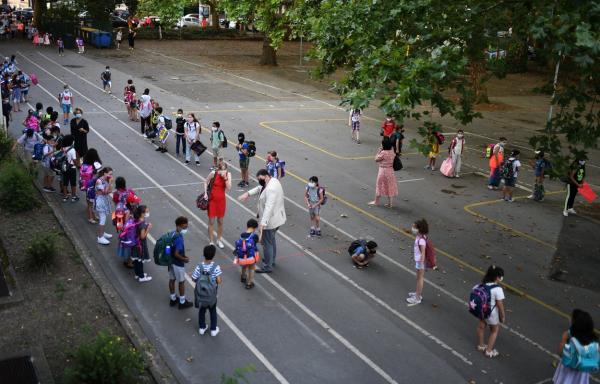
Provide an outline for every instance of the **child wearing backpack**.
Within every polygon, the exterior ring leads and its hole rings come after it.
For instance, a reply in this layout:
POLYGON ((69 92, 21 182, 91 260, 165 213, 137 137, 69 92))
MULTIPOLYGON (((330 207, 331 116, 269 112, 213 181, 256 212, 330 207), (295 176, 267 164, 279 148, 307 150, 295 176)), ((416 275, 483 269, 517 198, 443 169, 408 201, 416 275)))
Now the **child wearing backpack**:
POLYGON ((361 239, 353 241, 350 245, 348 249, 348 253, 349 253, 353 262, 355 268, 360 269, 364 267, 368 267, 369 263, 376 255, 377 243, 373 241, 369 241, 361 239))
POLYGON ((266 166, 265 168, 271 177, 280 180, 285 176, 285 162, 279 159, 276 151, 271 151, 267 153, 266 160, 266 166))
POLYGON ((249 163, 251 155, 250 150, 250 143, 245 141, 245 135, 241 131, 238 135, 238 143, 236 147, 238 151, 239 158, 239 162, 241 173, 241 181, 237 185, 238 187, 243 188, 249 186, 249 177, 248 173, 249 163))
POLYGON ((544 179, 546 172, 546 168, 549 168, 549 162, 544 158, 545 154, 543 150, 535 150, 535 159, 533 164, 535 181, 534 179, 534 189, 532 195, 528 196, 529 199, 540 202, 544 200, 545 191, 544 184, 544 179))
POLYGON ((563 333, 561 342, 559 346, 559 352, 561 356, 561 360, 557 367, 553 379, 553 383, 560 384, 589 383, 590 379, 590 372, 597 372, 599 368, 600 355, 598 338, 594 331, 594 325, 593 320, 590 314, 579 309, 574 309, 572 313, 570 326, 568 330, 563 333))
POLYGON ((163 108, 159 106, 156 109, 156 111, 159 115, 157 119, 157 125, 158 137, 159 143, 156 151, 163 153, 167 153, 167 140, 170 134, 170 129, 172 128, 172 124, 171 119, 163 114, 163 108))
POLYGON ((123 231, 125 240, 128 237, 135 237, 137 240, 137 244, 131 248, 131 255, 130 255, 134 265, 135 278, 140 282, 147 282, 152 280, 151 276, 144 272, 143 264, 150 261, 147 243, 147 235, 152 227, 152 223, 146 223, 146 219, 150 216, 149 209, 144 205, 140 205, 133 211, 133 218, 129 221, 133 227, 128 227, 123 231), (135 234, 127 235, 127 231, 135 231, 135 234))
POLYGON ((424 283, 424 275, 426 267, 435 268, 435 265, 426 265, 432 262, 427 260, 427 251, 431 246, 428 247, 428 236, 429 230, 427 221, 425 219, 421 219, 414 222, 411 230, 415 238, 414 246, 413 249, 416 273, 416 288, 414 292, 409 292, 409 296, 406 300, 409 306, 419 305, 423 299, 422 294, 424 283))
POLYGON ((491 358, 497 357, 500 353, 494 347, 497 339, 500 323, 505 323, 505 313, 504 302, 505 296, 502 288, 499 284, 503 281, 504 273, 502 268, 492 265, 488 269, 481 283, 473 288, 469 302, 469 311, 479 319, 477 331, 477 350, 484 353, 486 357, 491 358), (490 333, 487 344, 484 344, 484 335, 486 326, 490 327, 490 333))
POLYGON ((217 325, 217 291, 218 287, 222 282, 221 276, 222 272, 221 268, 213 260, 216 253, 216 247, 213 245, 204 246, 203 254, 204 258, 203 262, 197 265, 192 275, 192 279, 196 284, 195 290, 196 302, 196 307, 199 307, 199 334, 204 335, 207 329, 206 318, 205 320, 206 309, 210 314, 210 322, 211 336, 214 337, 219 333, 219 328, 217 325))
POLYGON ((55 151, 56 140, 53 136, 49 135, 44 135, 44 139, 45 143, 43 147, 42 158, 41 162, 43 170, 43 191, 51 193, 57 190, 53 187, 54 177, 54 172, 51 167, 51 159, 55 151))
POLYGON ((217 121, 213 122, 210 135, 210 139, 213 155, 213 169, 216 169, 218 161, 219 156, 219 152, 221 148, 225 148, 227 143, 224 132, 220 129, 220 123, 217 121))
POLYGON ((310 236, 316 236, 321 237, 320 220, 320 211, 321 207, 325 202, 325 189, 319 186, 318 176, 311 176, 307 185, 305 193, 305 199, 309 212, 310 220, 311 218, 310 236))
POLYGON ((240 280, 244 284, 246 289, 252 289, 254 285, 255 266, 259 259, 259 255, 257 245, 259 239, 256 233, 258 227, 258 223, 254 218, 247 221, 247 230, 240 235, 240 239, 236 240, 234 254, 236 258, 233 262, 238 264, 242 267, 240 280))
POLYGON ((520 152, 519 150, 513 150, 510 155, 510 156, 502 165, 502 177, 504 181, 503 194, 503 200, 509 202, 513 202, 513 191, 516 184, 519 168, 521 167, 521 163, 518 159, 520 152))
POLYGON ((96 179, 97 172, 102 168, 102 164, 100 158, 96 149, 90 148, 83 157, 80 169, 80 190, 84 192, 86 196, 88 221, 92 224, 97 224, 96 217, 93 210, 93 205, 95 198, 95 191, 94 187, 96 179))
POLYGON ((428 128, 428 133, 426 137, 426 143, 430 146, 430 150, 428 156, 428 163, 425 167, 425 169, 429 169, 433 172, 435 169, 435 165, 437 157, 440 152, 440 146, 444 141, 444 136, 439 132, 433 132, 432 128, 428 128))

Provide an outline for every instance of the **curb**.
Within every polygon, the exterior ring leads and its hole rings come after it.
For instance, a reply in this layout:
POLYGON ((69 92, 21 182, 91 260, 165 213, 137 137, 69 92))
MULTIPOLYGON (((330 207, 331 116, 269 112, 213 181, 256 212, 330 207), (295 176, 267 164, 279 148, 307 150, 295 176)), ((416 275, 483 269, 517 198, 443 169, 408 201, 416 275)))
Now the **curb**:
POLYGON ((166 363, 145 334, 139 323, 135 320, 135 316, 129 309, 122 298, 114 288, 106 277, 104 273, 96 264, 97 261, 92 257, 90 252, 84 243, 77 235, 77 233, 60 210, 55 202, 51 200, 42 192, 37 179, 33 183, 45 202, 48 204, 57 220, 82 260, 84 266, 96 284, 100 289, 111 311, 124 330, 126 334, 132 343, 144 356, 148 370, 156 383, 163 384, 180 384, 166 363))

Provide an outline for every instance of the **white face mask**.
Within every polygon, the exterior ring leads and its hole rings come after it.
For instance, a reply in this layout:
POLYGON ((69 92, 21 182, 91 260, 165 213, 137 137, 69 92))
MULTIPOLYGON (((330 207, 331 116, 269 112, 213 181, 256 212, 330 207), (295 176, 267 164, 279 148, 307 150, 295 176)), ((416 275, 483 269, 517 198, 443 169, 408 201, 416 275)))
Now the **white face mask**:
POLYGON ((411 230, 414 235, 415 233, 415 235, 419 233, 418 229, 414 227, 412 227, 411 230))
POLYGON ((309 188, 313 188, 316 187, 316 184, 313 182, 309 182, 308 185, 309 188))
POLYGON ((457 137, 459 138, 463 138, 463 134, 458 134, 457 137))
POLYGON ((585 160, 581 160, 580 159, 579 164, 583 166, 584 164, 585 166, 586 161, 585 160))
POLYGON ((147 211, 144 215, 145 218, 149 218, 150 217, 150 213, 148 212, 147 211))
POLYGON ((212 127, 212 131, 214 132, 217 131, 217 127, 212 127))
POLYGON ((179 232, 183 235, 185 235, 188 231, 188 229, 183 229, 179 232))
POLYGON ((181 118, 183 115, 181 114, 177 114, 177 117, 181 118))
POLYGON ((500 283, 501 282, 503 281, 503 277, 502 275, 499 279, 500 283))

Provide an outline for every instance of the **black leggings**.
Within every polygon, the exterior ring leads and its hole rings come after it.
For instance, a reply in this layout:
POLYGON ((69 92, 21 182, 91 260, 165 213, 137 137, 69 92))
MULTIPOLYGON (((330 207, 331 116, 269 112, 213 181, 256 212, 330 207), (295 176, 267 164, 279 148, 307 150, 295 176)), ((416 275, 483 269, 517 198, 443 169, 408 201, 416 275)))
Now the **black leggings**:
POLYGON ((146 129, 149 129, 151 126, 150 120, 150 116, 146 117, 144 117, 140 116, 141 128, 141 132, 142 134, 146 133, 146 129))
POLYGON ((566 197, 564 210, 567 210, 573 208, 575 198, 578 192, 578 187, 577 185, 572 183, 568 183, 567 186, 567 195, 566 197))

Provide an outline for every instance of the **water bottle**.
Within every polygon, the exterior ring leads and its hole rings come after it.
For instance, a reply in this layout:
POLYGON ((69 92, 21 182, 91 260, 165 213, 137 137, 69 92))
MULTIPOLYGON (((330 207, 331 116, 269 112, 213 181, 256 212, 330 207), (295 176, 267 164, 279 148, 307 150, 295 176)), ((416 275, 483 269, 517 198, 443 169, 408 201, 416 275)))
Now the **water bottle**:
POLYGON ((170 255, 171 253, 171 246, 169 245, 168 244, 165 248, 165 253, 166 255, 170 255))

